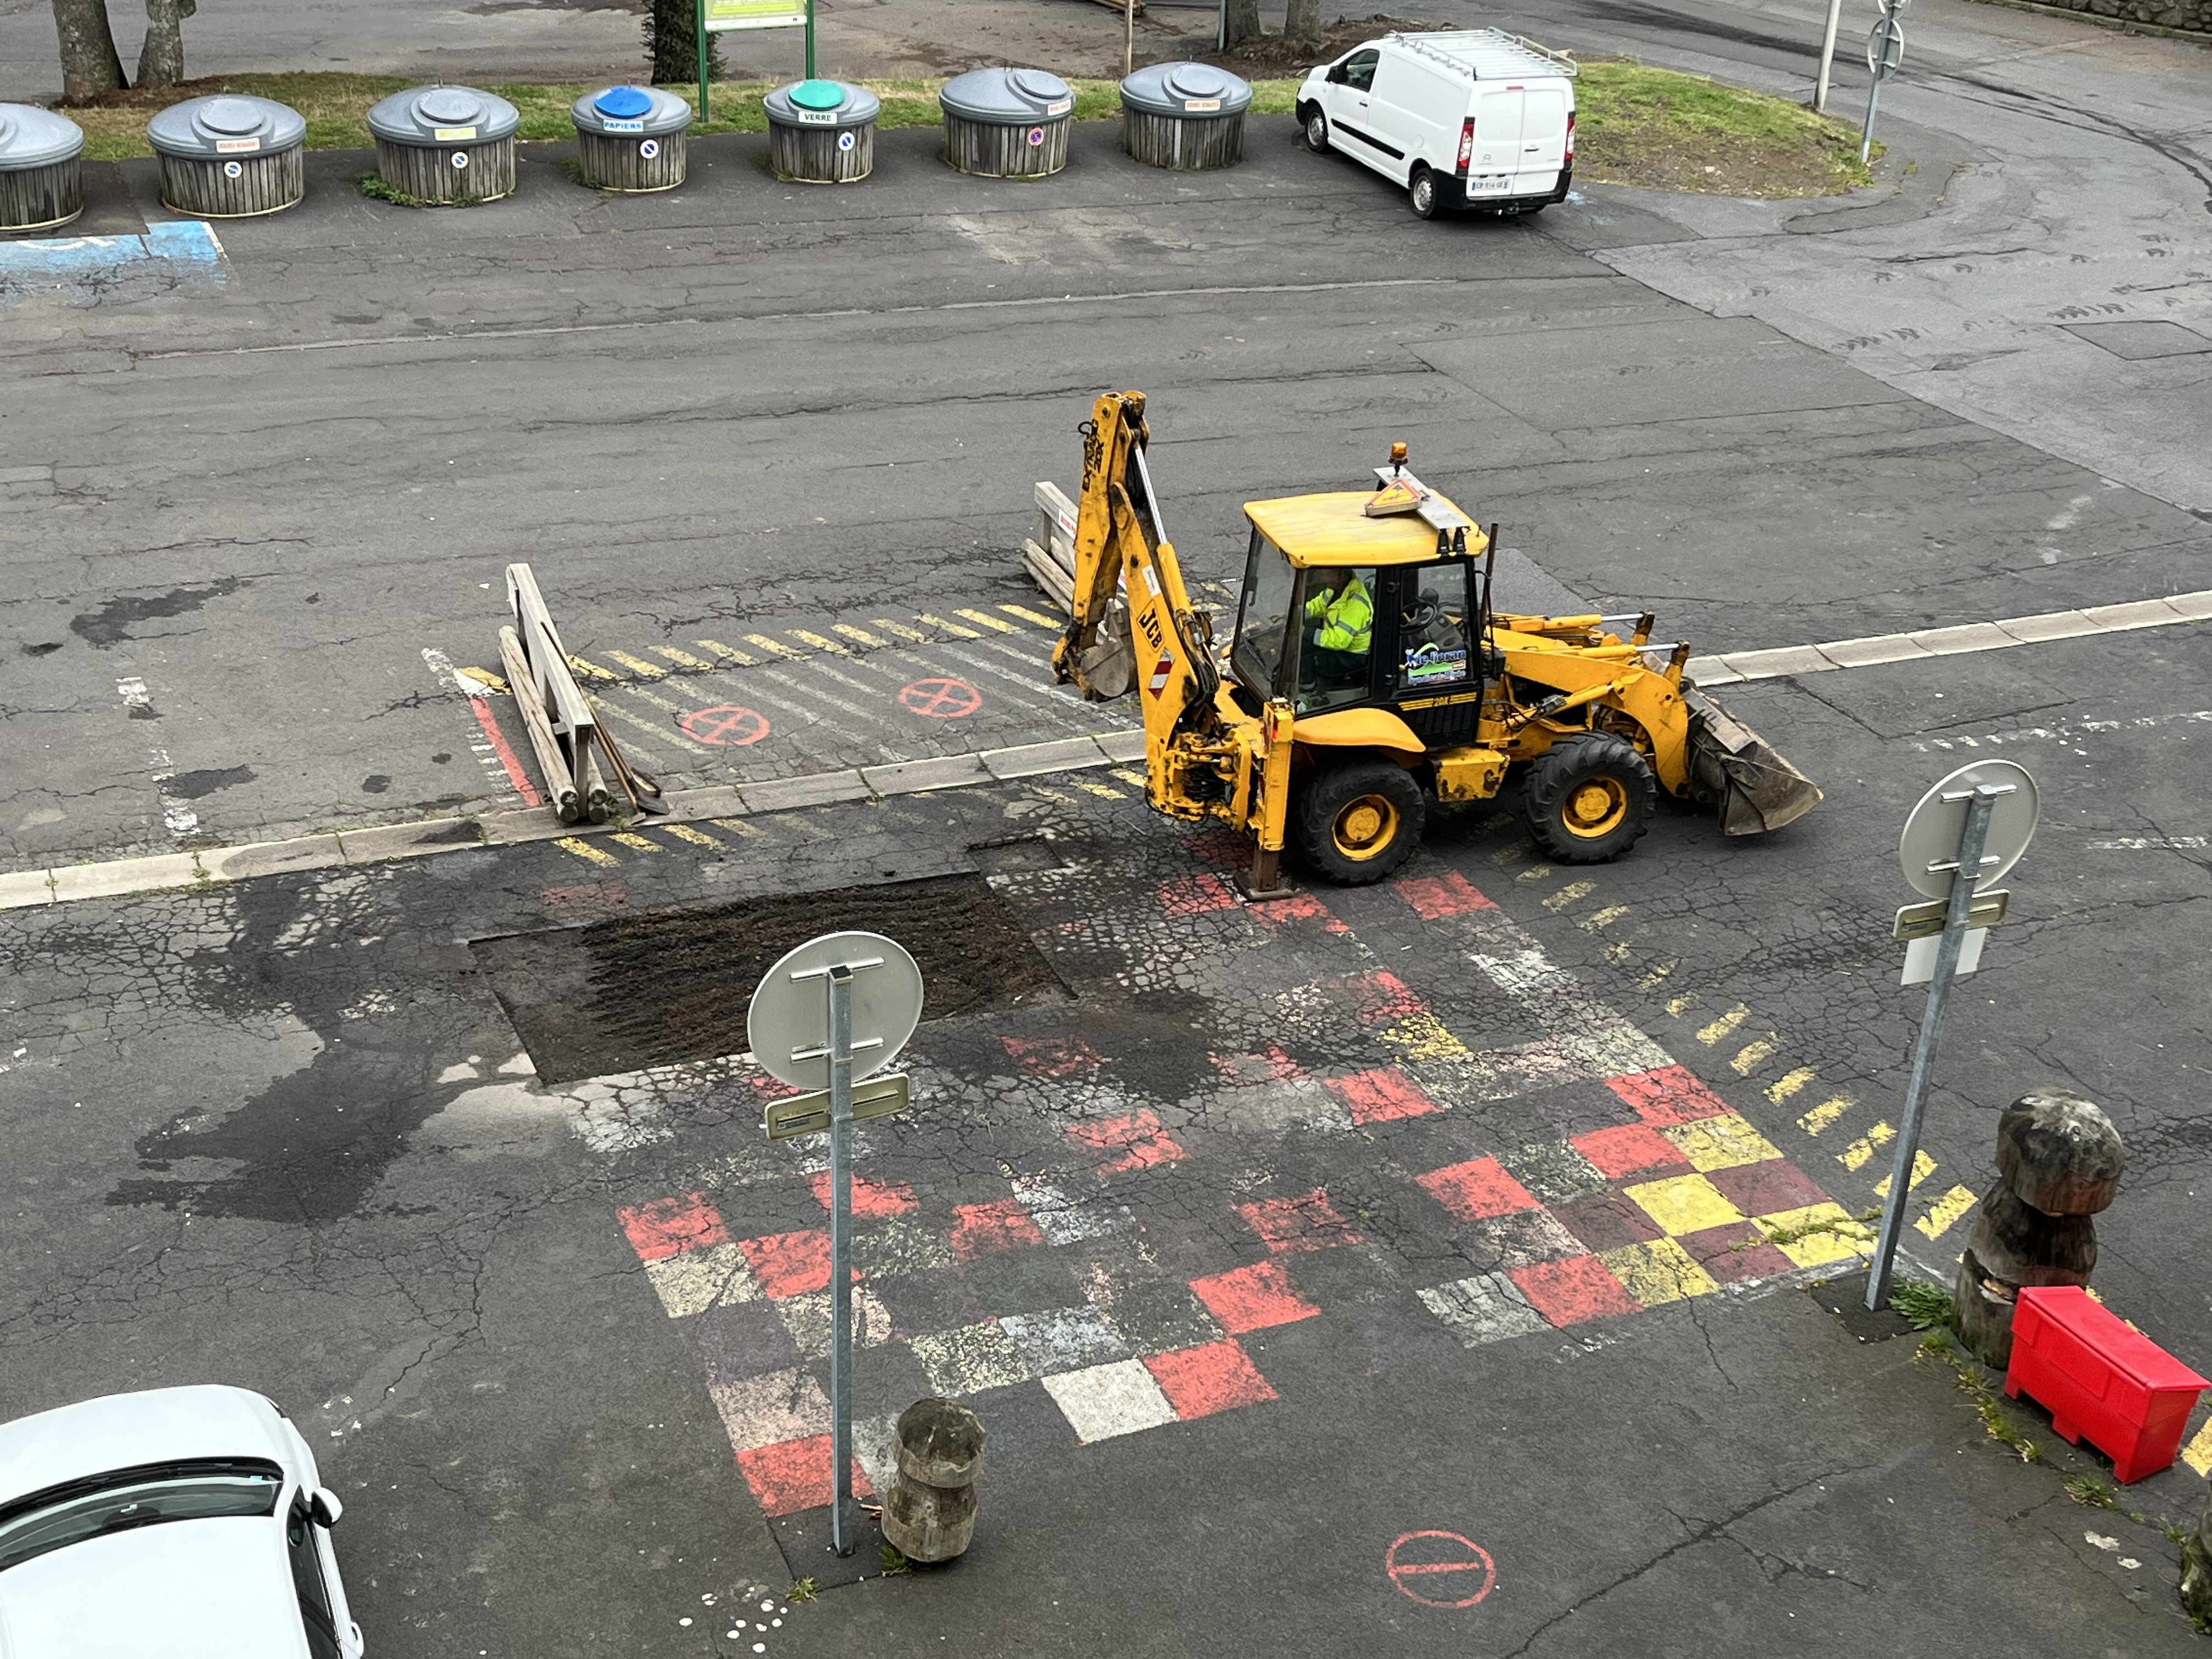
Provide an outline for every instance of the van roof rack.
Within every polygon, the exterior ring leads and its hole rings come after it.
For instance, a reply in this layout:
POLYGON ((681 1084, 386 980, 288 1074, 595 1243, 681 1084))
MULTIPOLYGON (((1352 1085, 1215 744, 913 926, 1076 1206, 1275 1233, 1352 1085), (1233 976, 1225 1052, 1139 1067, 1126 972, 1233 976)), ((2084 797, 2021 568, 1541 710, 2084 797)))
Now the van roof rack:
POLYGON ((1531 75, 1576 77, 1579 66, 1570 54, 1498 28, 1412 33, 1394 31, 1385 37, 1437 64, 1477 80, 1531 75))

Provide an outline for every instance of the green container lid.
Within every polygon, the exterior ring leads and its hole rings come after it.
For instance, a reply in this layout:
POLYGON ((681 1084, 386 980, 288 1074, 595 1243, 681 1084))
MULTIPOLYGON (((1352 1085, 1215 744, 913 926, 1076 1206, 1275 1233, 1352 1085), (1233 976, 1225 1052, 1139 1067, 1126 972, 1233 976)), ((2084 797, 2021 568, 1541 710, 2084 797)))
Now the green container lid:
POLYGON ((801 82, 789 89, 788 96, 793 104, 802 108, 815 110, 834 110, 845 101, 846 89, 836 82, 819 79, 811 79, 801 82))

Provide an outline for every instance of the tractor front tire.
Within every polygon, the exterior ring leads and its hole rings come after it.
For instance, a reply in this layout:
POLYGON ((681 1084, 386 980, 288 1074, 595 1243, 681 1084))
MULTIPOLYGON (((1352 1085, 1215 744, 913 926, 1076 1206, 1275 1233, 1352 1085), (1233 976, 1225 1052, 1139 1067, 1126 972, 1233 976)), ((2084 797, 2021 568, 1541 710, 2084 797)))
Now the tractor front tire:
POLYGON ((1549 856, 1560 862, 1580 864, 1609 862, 1627 853, 1645 831, 1656 810, 1658 791, 1650 764, 1631 743, 1613 734, 1592 733, 1564 738, 1529 764, 1522 781, 1522 810, 1533 837, 1549 856))
POLYGON ((1323 769, 1306 786, 1293 805, 1293 839, 1303 861, 1325 879, 1340 885, 1365 885, 1389 878, 1406 862, 1419 842, 1425 823, 1426 799, 1418 781, 1404 768, 1386 760, 1355 761, 1323 769))

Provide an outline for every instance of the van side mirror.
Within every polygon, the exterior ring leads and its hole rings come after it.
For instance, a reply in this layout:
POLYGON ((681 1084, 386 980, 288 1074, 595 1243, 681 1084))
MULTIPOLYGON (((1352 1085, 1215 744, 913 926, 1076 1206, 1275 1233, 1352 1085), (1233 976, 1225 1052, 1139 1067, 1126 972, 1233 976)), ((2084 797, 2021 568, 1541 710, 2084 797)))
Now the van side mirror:
POLYGON ((1326 82, 1332 84, 1346 84, 1348 81, 1348 72, 1345 64, 1340 64, 1331 67, 1327 73, 1326 82))
POLYGON ((315 1523, 327 1529, 336 1527, 344 1510, 342 1502, 335 1492, 326 1488, 317 1488, 310 1494, 309 1504, 311 1516, 315 1523))

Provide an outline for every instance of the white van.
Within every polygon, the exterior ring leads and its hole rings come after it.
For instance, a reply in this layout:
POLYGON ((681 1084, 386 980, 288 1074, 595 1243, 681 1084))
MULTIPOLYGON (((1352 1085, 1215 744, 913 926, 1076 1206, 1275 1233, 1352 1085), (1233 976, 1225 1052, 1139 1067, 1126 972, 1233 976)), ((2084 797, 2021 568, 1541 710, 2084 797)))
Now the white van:
POLYGON ((1389 34, 1308 73, 1295 106, 1310 148, 1319 154, 1337 149, 1407 188, 1413 210, 1424 219, 1463 206, 1528 214, 1566 198, 1571 177, 1577 65, 1568 57, 1500 30, 1389 34))

